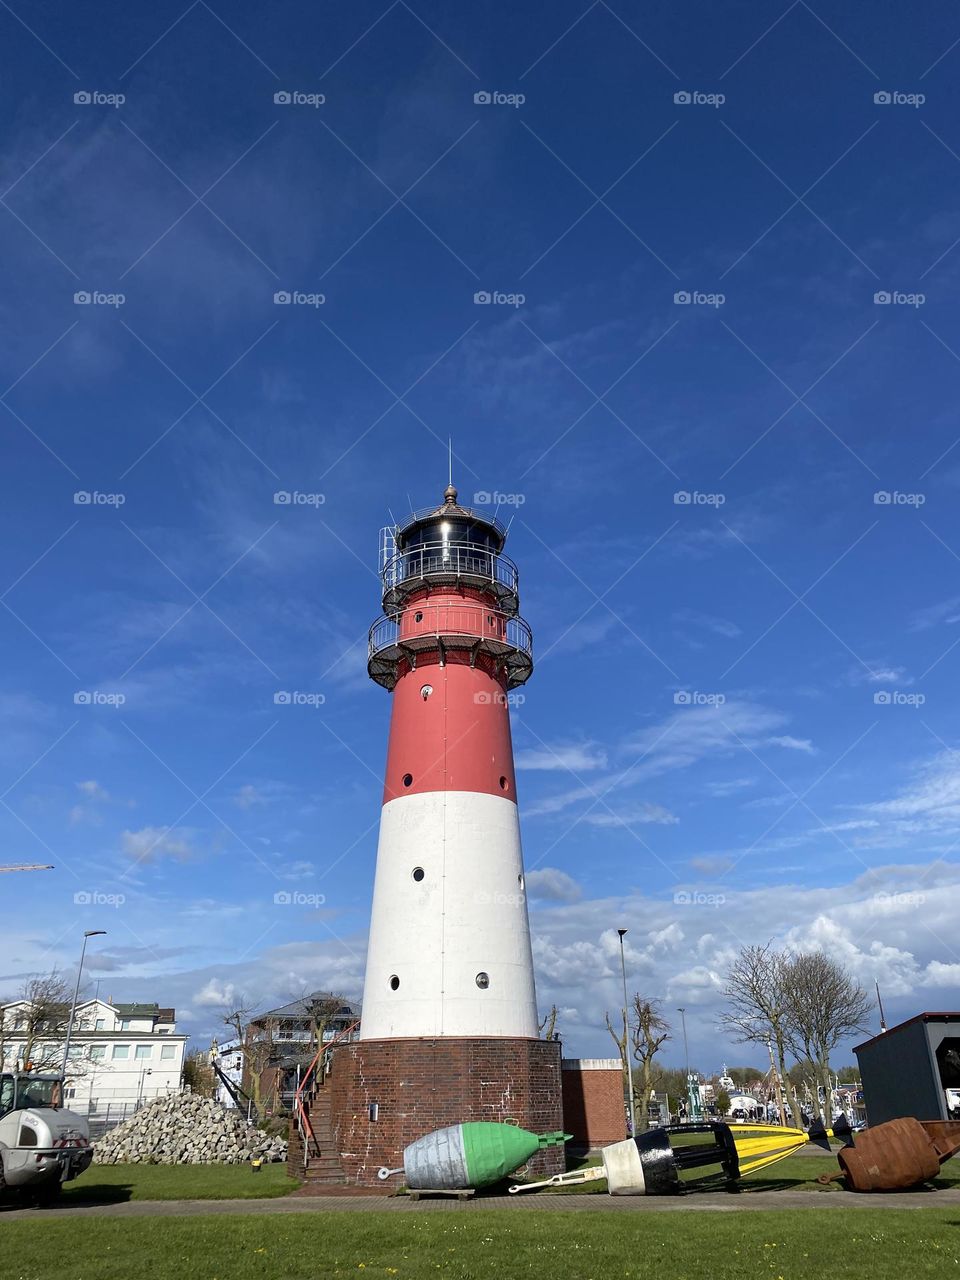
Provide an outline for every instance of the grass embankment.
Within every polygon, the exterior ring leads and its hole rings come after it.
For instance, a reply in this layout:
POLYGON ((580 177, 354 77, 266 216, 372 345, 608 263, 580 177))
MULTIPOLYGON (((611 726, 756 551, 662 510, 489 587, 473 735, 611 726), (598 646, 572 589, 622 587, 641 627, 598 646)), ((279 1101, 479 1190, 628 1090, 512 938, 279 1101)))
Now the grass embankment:
POLYGON ((425 1214, 335 1213, 118 1219, 99 1217, 68 1219, 46 1217, 6 1223, 0 1230, 0 1274, 6 1280, 102 1280, 262 1280, 315 1280, 319 1277, 392 1277, 415 1280, 443 1274, 463 1280, 498 1280, 526 1275, 562 1280, 616 1277, 667 1280, 900 1280, 955 1274, 960 1246, 960 1216, 956 1210, 859 1209, 843 1215, 831 1210, 793 1212, 655 1214, 491 1211, 480 1209, 425 1214))
POLYGON ((181 1165, 173 1166, 140 1164, 92 1165, 86 1173, 64 1187, 59 1202, 64 1205, 103 1204, 131 1200, 205 1200, 271 1198, 288 1194, 301 1184, 288 1176, 285 1163, 265 1164, 258 1173, 248 1165, 181 1165))

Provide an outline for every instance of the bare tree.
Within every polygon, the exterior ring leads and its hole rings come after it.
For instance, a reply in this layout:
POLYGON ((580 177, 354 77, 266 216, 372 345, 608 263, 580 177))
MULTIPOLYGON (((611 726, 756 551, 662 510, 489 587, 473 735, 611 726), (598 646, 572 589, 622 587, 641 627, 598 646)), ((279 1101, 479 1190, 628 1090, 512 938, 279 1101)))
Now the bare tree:
POLYGON ((243 1087, 252 1099, 258 1115, 262 1114, 264 1077, 274 1055, 273 1035, 276 1025, 271 1019, 253 1024, 253 1003, 239 992, 233 1008, 223 1010, 221 1017, 222 1022, 233 1031, 242 1050, 243 1068, 243 1087))
POLYGON ((786 1058, 791 1040, 792 1013, 787 972, 790 960, 787 954, 773 949, 772 942, 764 946, 750 946, 742 948, 727 974, 723 993, 727 1006, 721 1016, 721 1026, 739 1041, 771 1046, 795 1125, 800 1125, 801 1114, 793 1086, 788 1076, 786 1058))
POLYGON ((551 1041, 559 1038, 556 1031, 556 1027, 559 1010, 554 1002, 549 1012, 539 1024, 538 1028, 542 1038, 547 1041, 551 1041))
POLYGON ((638 1129, 644 1132, 650 1125, 650 1098, 661 1077, 655 1058, 662 1045, 671 1038, 669 1023, 662 1017, 660 999, 647 1000, 638 993, 633 997, 633 1009, 635 1020, 632 1039, 633 1055, 640 1067, 640 1079, 639 1090, 641 1101, 641 1109, 638 1118, 638 1129))
POLYGON ((828 1124, 832 1118, 830 1104, 832 1082, 830 1068, 830 1054, 844 1040, 855 1033, 867 1030, 873 1007, 871 999, 843 964, 828 957, 821 952, 799 953, 787 961, 783 969, 784 986, 789 1006, 789 1016, 786 1032, 790 1047, 798 1059, 806 1058, 814 1065, 817 1082, 823 1089, 823 1103, 818 1088, 812 1089, 815 1110, 828 1124))
POLYGON ((628 1020, 624 1010, 622 1030, 615 1029, 607 1013, 605 1017, 606 1025, 619 1050, 623 1075, 625 1095, 629 1096, 630 1072, 628 1066, 627 1051, 628 1039, 632 1055, 639 1067, 639 1082, 634 1075, 634 1102, 641 1102, 637 1114, 637 1129, 642 1132, 649 1127, 649 1109, 650 1097, 662 1075, 655 1061, 655 1056, 663 1044, 671 1038, 669 1026, 660 1013, 661 1003, 658 999, 649 1000, 636 992, 633 997, 632 1010, 635 1023, 628 1031, 628 1020))

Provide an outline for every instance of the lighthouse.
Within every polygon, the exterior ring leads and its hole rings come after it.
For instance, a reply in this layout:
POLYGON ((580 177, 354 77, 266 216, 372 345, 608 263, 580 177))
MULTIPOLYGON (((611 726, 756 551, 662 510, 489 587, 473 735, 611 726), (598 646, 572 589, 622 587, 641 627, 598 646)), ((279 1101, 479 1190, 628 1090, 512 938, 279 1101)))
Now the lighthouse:
MULTIPOLYGON (((512 1122, 538 1133, 561 1127, 560 1044, 540 1039, 509 715, 509 692, 527 682, 533 670, 532 633, 519 613, 519 573, 504 549, 507 531, 497 518, 461 505, 451 483, 439 505, 412 513, 405 522, 381 532, 380 554, 383 614, 369 630, 368 672, 391 696, 391 713, 369 936, 360 1039, 337 1053, 332 1079, 334 1122, 342 1162, 352 1181, 373 1183, 379 1166, 396 1164, 406 1146, 437 1127, 473 1121, 512 1122)), ((562 1153, 545 1149, 534 1160, 536 1169, 554 1173, 562 1153)))

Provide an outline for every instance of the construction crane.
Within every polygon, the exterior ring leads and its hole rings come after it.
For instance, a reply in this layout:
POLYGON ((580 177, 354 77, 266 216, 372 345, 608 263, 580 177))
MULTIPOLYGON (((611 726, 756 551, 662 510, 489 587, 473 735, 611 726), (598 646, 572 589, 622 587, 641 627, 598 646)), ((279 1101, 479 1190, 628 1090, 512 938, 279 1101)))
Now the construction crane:
POLYGON ((0 873, 8 872, 45 870, 54 868, 53 864, 19 864, 17 865, 0 865, 0 873))

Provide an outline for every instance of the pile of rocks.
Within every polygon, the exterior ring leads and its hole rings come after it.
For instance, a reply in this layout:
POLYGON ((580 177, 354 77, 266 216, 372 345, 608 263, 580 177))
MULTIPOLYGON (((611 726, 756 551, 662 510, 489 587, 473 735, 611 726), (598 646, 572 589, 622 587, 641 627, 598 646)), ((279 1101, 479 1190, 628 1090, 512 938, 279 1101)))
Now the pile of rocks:
POLYGON ((127 1163, 177 1164, 242 1163, 254 1158, 269 1162, 283 1162, 287 1155, 287 1141, 279 1136, 271 1137, 251 1124, 235 1109, 227 1109, 214 1101, 189 1094, 170 1094, 149 1102, 131 1118, 107 1133, 95 1143, 95 1162, 106 1164, 127 1163))

